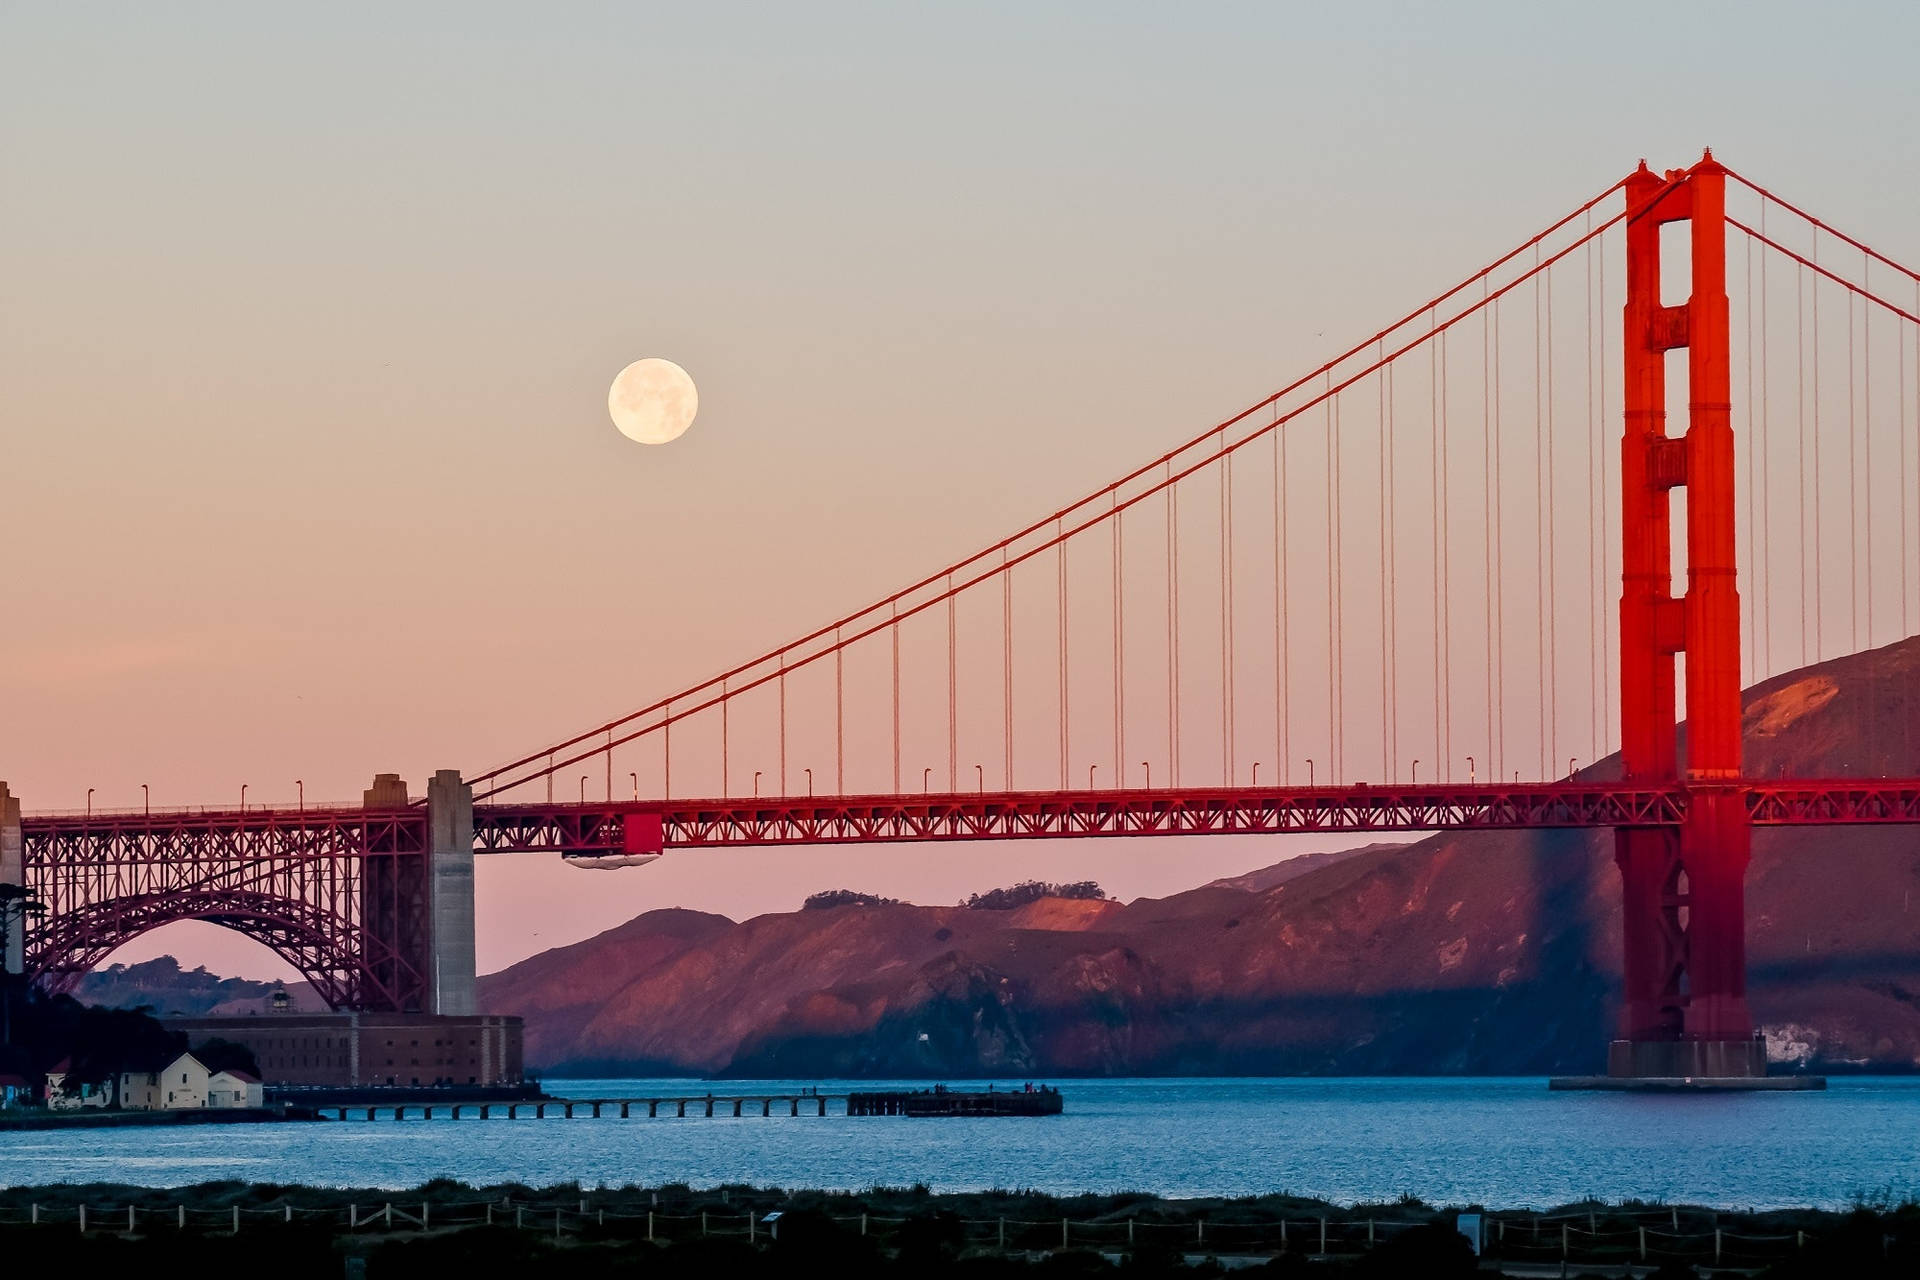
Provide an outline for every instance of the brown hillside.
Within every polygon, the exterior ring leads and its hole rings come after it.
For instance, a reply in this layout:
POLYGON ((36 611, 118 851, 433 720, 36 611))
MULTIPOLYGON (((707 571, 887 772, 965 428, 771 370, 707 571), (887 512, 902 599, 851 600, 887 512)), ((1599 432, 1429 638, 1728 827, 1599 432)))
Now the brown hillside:
MULTIPOLYGON (((1289 876, 1291 863, 1169 897, 1126 904, 1043 902, 1009 913, 905 905, 770 915, 738 924, 689 912, 655 912, 577 946, 547 953, 481 981, 484 1007, 527 1016, 529 1060, 555 1069, 638 1068, 741 1074, 1037 1074, 1187 1072, 1538 1072, 1595 1068, 1615 1017, 1619 917, 1608 833, 1447 833, 1407 846, 1370 846, 1289 876)), ((1778 1058, 1920 1068, 1920 953, 1912 893, 1920 879, 1920 830, 1785 828, 1757 832, 1748 906, 1753 1007, 1778 1058)), ((1920 772, 1920 639, 1770 679, 1746 695, 1749 770, 1759 776, 1860 776, 1920 772)), ((1600 777, 1619 768, 1611 758, 1587 772, 1600 777)))

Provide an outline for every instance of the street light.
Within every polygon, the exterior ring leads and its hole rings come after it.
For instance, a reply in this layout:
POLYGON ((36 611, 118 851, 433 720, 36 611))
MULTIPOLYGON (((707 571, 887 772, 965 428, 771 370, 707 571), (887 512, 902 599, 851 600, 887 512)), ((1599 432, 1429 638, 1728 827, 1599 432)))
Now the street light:
POLYGON ((1260 766, 1260 761, 1254 761, 1252 767, 1252 786, 1258 788, 1258 770, 1260 766))
POLYGON ((803 768, 807 778, 808 797, 812 797, 814 793, 813 776, 813 770, 809 767, 803 768))
POLYGON ((1151 781, 1150 762, 1146 761, 1142 761, 1142 765, 1145 781, 1145 789, 1151 790, 1151 781))
POLYGON ((91 814, 91 808, 92 798, 96 788, 88 787, 86 794, 86 812, 89 818, 91 814))
POLYGON ((1088 789, 1091 791, 1095 788, 1094 774, 1097 769, 1097 763, 1095 764, 1090 764, 1088 773, 1089 779, 1088 789))
POLYGON ((755 770, 753 776, 753 794, 756 798, 759 794, 760 779, 763 771, 759 770, 755 770))
POLYGON ((630 772, 630 778, 632 782, 633 794, 634 801, 637 802, 639 798, 638 787, 637 772, 630 772))
POLYGON ((241 787, 240 804, 240 810, 244 814, 246 802, 246 795, 248 788, 248 784, 243 783, 241 787))
POLYGON ((1476 780, 1476 774, 1475 761, 1473 756, 1469 755, 1466 759, 1469 765, 1470 779, 1470 785, 1474 784, 1476 780))
POLYGON ((1569 780, 1572 780, 1574 774, 1577 761, 1576 757, 1569 757, 1568 776, 1569 780))
POLYGON ((1314 762, 1312 758, 1306 758, 1306 763, 1309 775, 1309 787, 1314 786, 1314 762))
POLYGON ((584 787, 588 777, 587 775, 580 775, 579 780, 579 802, 584 805, 584 787))
POLYGON ((1411 761, 1411 770, 1410 783, 1417 786, 1417 772, 1420 761, 1416 758, 1411 761))
POLYGON ((927 767, 923 769, 923 794, 927 794, 930 790, 930 781, 931 767, 927 767))
POLYGON ((148 816, 150 816, 150 790, 148 784, 142 783, 143 797, 143 809, 148 816))
POLYGON ((304 813, 304 782, 300 779, 296 779, 296 784, 298 795, 298 805, 301 812, 304 813))

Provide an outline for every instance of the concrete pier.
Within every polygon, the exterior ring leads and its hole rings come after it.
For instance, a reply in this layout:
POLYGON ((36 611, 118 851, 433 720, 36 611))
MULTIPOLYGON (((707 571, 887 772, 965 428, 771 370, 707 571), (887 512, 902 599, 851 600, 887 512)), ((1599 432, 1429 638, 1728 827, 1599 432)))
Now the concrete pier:
POLYGON ((1550 1078, 1549 1089, 1565 1091, 1590 1090, 1633 1092, 1824 1091, 1825 1077, 1792 1075, 1768 1076, 1764 1042, 1757 1037, 1739 1039, 1617 1040, 1610 1043, 1607 1075, 1550 1078))
MULTIPOLYGON (((20 800, 11 794, 7 784, 0 781, 0 884, 24 887, 24 851, 20 800)), ((6 913, 4 938, 0 938, 0 960, 4 960, 4 972, 17 975, 24 970, 24 916, 19 910, 6 913)))
POLYGON ((477 1011, 472 787, 463 782, 457 770, 438 770, 429 781, 427 791, 428 905, 431 921, 431 1012, 444 1015, 472 1015, 477 1011))

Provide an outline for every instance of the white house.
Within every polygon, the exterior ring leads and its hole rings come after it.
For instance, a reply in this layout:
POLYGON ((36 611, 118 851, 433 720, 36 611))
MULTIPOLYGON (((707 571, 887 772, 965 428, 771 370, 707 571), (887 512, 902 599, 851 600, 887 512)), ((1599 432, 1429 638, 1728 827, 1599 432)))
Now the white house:
POLYGON ((264 1093, 262 1081, 243 1071, 231 1069, 212 1073, 208 1078, 206 1105, 210 1108, 258 1108, 264 1106, 264 1093))
POLYGON ((119 1080, 120 1105, 125 1109, 158 1110, 245 1108, 264 1106, 262 1082, 246 1072, 235 1070, 210 1071, 191 1053, 183 1053, 160 1071, 123 1073, 119 1080))

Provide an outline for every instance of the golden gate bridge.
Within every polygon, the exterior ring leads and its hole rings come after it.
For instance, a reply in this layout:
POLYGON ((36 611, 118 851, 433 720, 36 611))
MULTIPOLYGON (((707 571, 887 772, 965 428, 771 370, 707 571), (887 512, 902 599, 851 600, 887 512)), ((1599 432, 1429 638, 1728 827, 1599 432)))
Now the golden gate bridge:
POLYGON ((1745 994, 1744 883, 1753 826, 1920 823, 1909 714, 1872 727, 1889 767, 1858 778, 1754 778, 1743 769, 1741 688, 1786 670, 1916 633, 1920 481, 1920 275, 1708 156, 1686 170, 1637 170, 1386 328, 1205 432, 967 558, 690 687, 470 777, 443 770, 420 799, 383 774, 359 804, 22 814, 0 783, 0 880, 24 886, 46 915, 8 924, 8 968, 61 990, 133 936, 178 919, 207 919, 245 932, 283 955, 336 1008, 472 1012, 472 858, 479 853, 546 852, 604 865, 711 847, 1231 834, 1612 827, 1624 901, 1624 1021, 1612 1065, 1618 1074, 1736 1076, 1765 1072, 1745 994))

